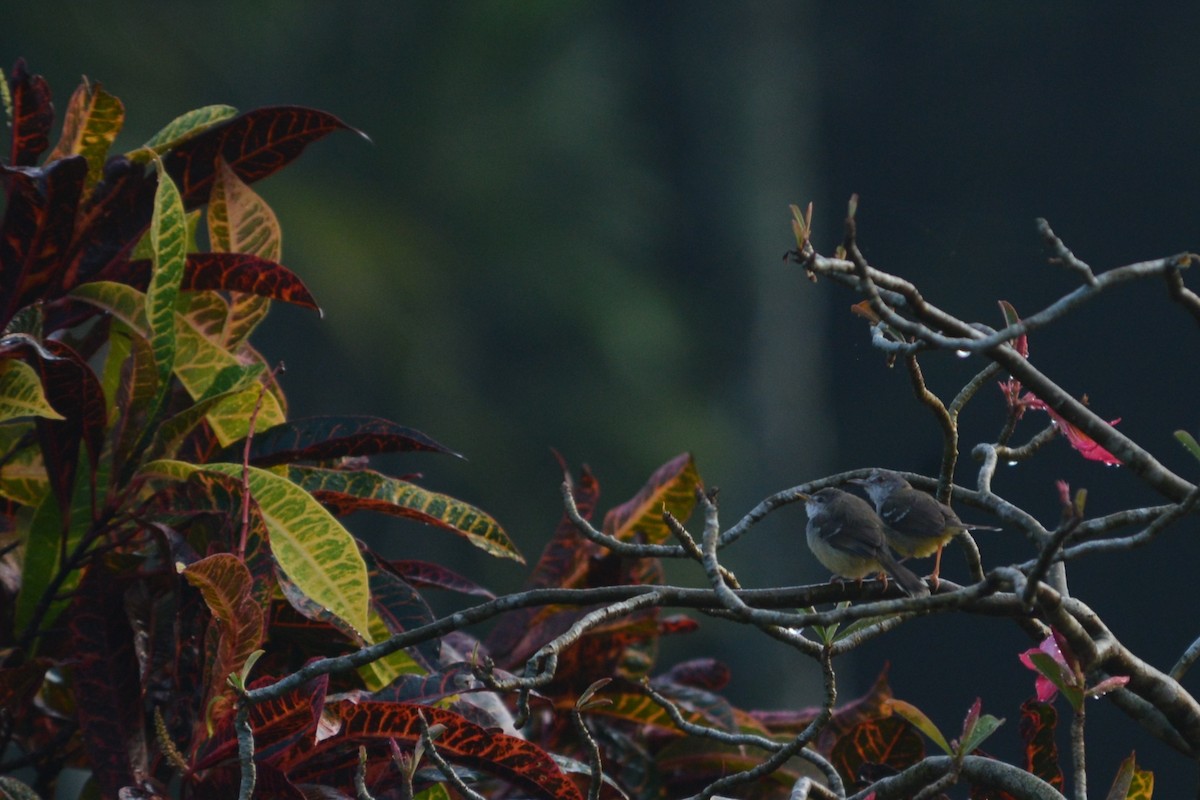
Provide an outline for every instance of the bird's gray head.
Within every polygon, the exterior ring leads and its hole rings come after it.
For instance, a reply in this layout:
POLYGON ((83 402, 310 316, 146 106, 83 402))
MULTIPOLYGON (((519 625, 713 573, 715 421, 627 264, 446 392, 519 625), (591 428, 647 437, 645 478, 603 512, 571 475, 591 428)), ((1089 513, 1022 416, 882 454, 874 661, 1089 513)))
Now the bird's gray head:
POLYGON ((814 518, 820 514, 844 492, 834 487, 828 487, 811 494, 805 494, 801 495, 805 502, 806 512, 810 518, 814 518))
POLYGON ((872 501, 877 506, 894 492, 906 488, 911 488, 911 484, 896 472, 882 469, 873 469, 866 478, 858 479, 852 479, 851 483, 860 484, 872 501))

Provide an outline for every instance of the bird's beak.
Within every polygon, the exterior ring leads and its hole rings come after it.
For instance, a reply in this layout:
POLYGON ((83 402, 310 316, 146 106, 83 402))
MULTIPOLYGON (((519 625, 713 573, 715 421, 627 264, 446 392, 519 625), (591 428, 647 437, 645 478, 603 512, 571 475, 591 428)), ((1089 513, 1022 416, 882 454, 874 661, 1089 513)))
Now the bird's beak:
POLYGON ((868 484, 867 480, 863 478, 849 478, 844 482, 852 484, 862 486, 868 484))
POLYGON ((811 499, 811 495, 806 493, 798 493, 797 495, 798 499, 806 502, 811 499))

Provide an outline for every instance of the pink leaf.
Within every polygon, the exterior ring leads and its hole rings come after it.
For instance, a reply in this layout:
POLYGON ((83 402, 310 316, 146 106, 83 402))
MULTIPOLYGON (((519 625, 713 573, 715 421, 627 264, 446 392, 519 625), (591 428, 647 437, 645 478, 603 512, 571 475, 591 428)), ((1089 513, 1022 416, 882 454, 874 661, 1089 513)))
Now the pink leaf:
MULTIPOLYGON (((1026 393, 1019 402, 1026 407, 1045 411, 1051 418, 1056 427, 1060 430, 1074 448, 1087 459, 1099 461, 1107 465, 1120 465, 1121 461, 1081 430, 1067 421, 1042 400, 1030 393, 1026 393)), ((1109 421, 1110 426, 1120 423, 1120 418, 1109 421)))

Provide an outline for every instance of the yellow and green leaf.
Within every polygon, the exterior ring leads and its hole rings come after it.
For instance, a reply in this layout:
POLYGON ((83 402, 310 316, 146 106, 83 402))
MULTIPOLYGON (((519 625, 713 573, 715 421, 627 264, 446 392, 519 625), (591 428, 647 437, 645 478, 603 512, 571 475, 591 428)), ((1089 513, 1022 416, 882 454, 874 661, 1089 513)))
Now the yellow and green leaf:
POLYGON ((0 423, 15 419, 38 417, 59 420, 65 419, 50 404, 46 398, 41 382, 36 371, 25 362, 14 359, 6 359, 0 362, 0 423))
POLYGON ((33 423, 0 425, 0 453, 6 454, 4 463, 0 468, 0 496, 24 506, 35 508, 41 504, 50 488, 40 451, 35 438, 22 441, 25 437, 33 432, 33 423))
POLYGON ((612 509, 606 514, 603 524, 603 532, 621 540, 631 540, 640 534, 646 543, 661 543, 670 537, 671 533, 663 519, 663 511, 670 512, 677 520, 684 521, 690 516, 696 501, 695 492, 702 482, 690 453, 683 453, 658 468, 634 497, 625 503, 612 509))
MULTIPOLYGON (((370 641, 369 602, 369 586, 366 566, 353 537, 331 514, 306 491, 289 480, 262 469, 250 467, 247 476, 250 492, 268 529, 271 550, 280 568, 300 591, 317 605, 337 617, 365 641, 370 641)), ((143 475, 182 480, 196 470, 221 474, 241 479, 243 465, 229 463, 211 464, 200 467, 180 461, 161 460, 145 465, 143 475)))
POLYGON ((137 163, 147 163, 153 160, 156 155, 161 155, 198 134, 237 115, 237 109, 227 105, 210 105, 187 112, 173 120, 151 138, 141 147, 127 154, 127 158, 137 163))
POLYGON ((160 393, 166 394, 175 360, 176 338, 175 307, 186 264, 187 225, 181 196, 174 183, 160 163, 158 167, 158 181, 150 230, 153 268, 145 300, 148 336, 154 356, 159 381, 160 393))
POLYGON ((70 99, 64 116, 62 134, 54 149, 46 158, 47 162, 75 155, 82 155, 89 166, 85 184, 85 193, 98 183, 102 176, 109 149, 123 126, 124 118, 124 106, 118 98, 103 90, 99 83, 92 85, 85 79, 75 91, 70 99))
POLYGON ((288 468, 288 477, 340 514, 356 510, 370 510, 391 515, 407 517, 451 531, 466 538, 470 543, 490 554, 524 563, 524 558, 498 522, 489 515, 472 505, 443 494, 430 491, 411 483, 368 470, 338 470, 293 465, 288 468))

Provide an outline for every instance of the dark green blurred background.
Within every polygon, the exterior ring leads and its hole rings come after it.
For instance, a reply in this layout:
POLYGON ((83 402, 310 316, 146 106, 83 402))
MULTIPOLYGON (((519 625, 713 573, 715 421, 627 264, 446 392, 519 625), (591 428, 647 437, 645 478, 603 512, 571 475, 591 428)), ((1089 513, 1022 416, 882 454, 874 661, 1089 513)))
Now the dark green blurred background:
MULTIPOLYGON (((605 508, 627 499, 657 465, 684 449, 694 452, 706 482, 719 486, 726 525, 773 491, 841 469, 877 464, 934 473, 941 448, 937 426, 913 398, 901 370, 888 370, 848 308, 857 298, 830 283, 811 285, 780 257, 793 246, 786 204, 816 201, 816 244, 827 253, 839 242, 846 198, 859 192, 862 246, 873 263, 912 278, 930 300, 971 319, 999 325, 998 298, 1029 314, 1076 286, 1073 276, 1047 264, 1032 221, 1044 215, 1078 255, 1098 269, 1200 247, 1200 59, 1200 6, 1106 3, 608 3, 37 2, 0 9, 0 63, 22 56, 51 82, 60 109, 83 73, 121 98, 128 112, 119 148, 130 150, 179 113, 204 104, 302 104, 334 112, 374 141, 341 134, 314 145, 296 164, 255 188, 275 207, 284 228, 284 261, 310 285, 326 318, 278 307, 256 342, 270 359, 283 360, 293 415, 371 413, 422 429, 470 459, 406 458, 387 465, 493 512, 532 561, 560 516, 554 448, 599 474, 605 508)), ((1156 285, 1133 286, 1032 337, 1033 360, 1188 477, 1198 471, 1170 437, 1177 427, 1197 432, 1197 330, 1156 285)), ((922 620, 840 665, 842 699, 859 694, 889 659, 895 692, 925 708, 950 732, 975 697, 1008 722, 991 749, 1014 758, 1018 704, 1034 687, 1015 655, 1029 643, 1001 620, 922 620)), ((1078 565, 1072 586, 1134 650, 1166 670, 1197 634, 1195 523, 1186 521, 1147 550, 1078 565)), ((706 638, 669 643, 664 661, 718 650, 736 669, 731 695, 749 707, 818 703, 816 671, 776 644, 705 620, 706 638)), ((1001 472, 995 488, 1054 524, 1056 477, 1090 489, 1090 513, 1156 500, 1125 473, 1086 462, 1056 441, 1036 464, 1001 472)), ((518 588, 525 572, 432 530, 356 517, 349 523, 392 556, 443 560, 498 591, 518 588)), ((748 587, 826 579, 798 543, 804 512, 789 508, 738 544, 726 558, 748 587)), ((1166 792, 1195 772, 1101 703, 1092 704, 1092 783, 1106 790, 1118 760, 1134 748, 1166 792)), ((964 447, 996 436, 1004 413, 999 393, 987 389, 964 417, 964 447)), ((924 362, 933 389, 948 398, 981 364, 933 355, 924 362)), ((980 534, 988 564, 1028 558, 1030 548, 1015 534, 980 534)), ((951 550, 945 572, 963 577, 962 556, 951 550)), ((958 481, 972 484, 974 463, 964 454, 958 481)), ((672 579, 699 585, 700 572, 687 568, 672 579)))

